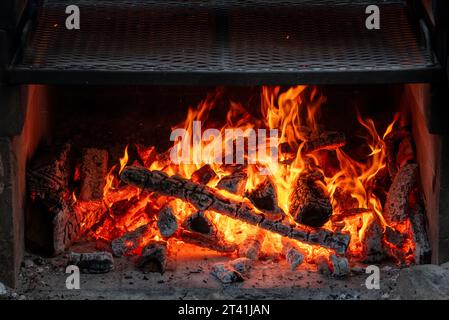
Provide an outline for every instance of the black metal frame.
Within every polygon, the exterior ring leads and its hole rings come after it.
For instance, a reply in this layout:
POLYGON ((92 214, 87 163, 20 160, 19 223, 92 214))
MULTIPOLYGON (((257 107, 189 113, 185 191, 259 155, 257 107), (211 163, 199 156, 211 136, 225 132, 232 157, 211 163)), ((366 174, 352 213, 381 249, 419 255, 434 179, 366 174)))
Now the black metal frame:
MULTIPOLYGON (((137 70, 117 68, 109 70, 100 69, 70 68, 47 67, 41 68, 30 65, 23 61, 23 54, 27 49, 29 38, 33 36, 34 27, 31 27, 28 33, 25 28, 23 44, 18 48, 15 59, 6 70, 6 83, 11 84, 92 84, 111 85, 134 84, 151 85, 156 84, 165 85, 292 85, 300 83, 315 84, 345 84, 358 83, 365 84, 441 82, 445 76, 438 61, 424 66, 414 66, 391 69, 374 68, 367 70, 356 68, 333 69, 319 68, 302 70, 301 68, 289 71, 272 69, 268 70, 242 70, 230 68, 223 70, 207 69, 184 70, 168 69, 145 69, 137 70)), ((219 46, 224 48, 227 44, 228 39, 227 30, 227 20, 222 11, 215 12, 217 28, 216 39, 220 42, 219 46)), ((424 39, 421 44, 431 43, 424 39)), ((432 48, 427 48, 432 56, 432 48)), ((330 9, 323 7, 323 10, 330 9)))

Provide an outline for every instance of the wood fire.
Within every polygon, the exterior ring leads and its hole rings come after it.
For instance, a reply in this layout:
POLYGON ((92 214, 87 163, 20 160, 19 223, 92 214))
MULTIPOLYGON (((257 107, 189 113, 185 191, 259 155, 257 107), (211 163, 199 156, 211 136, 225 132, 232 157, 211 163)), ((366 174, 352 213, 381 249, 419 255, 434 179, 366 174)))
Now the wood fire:
POLYGON ((169 252, 187 243, 215 251, 229 257, 229 261, 212 267, 212 274, 225 283, 244 280, 253 262, 262 259, 285 259, 293 271, 305 263, 315 264, 320 271, 338 277, 348 275, 352 263, 376 263, 390 257, 399 264, 422 263, 428 256, 429 248, 425 234, 425 214, 420 195, 412 140, 407 128, 400 126, 400 114, 394 116, 383 134, 379 133, 373 120, 357 115, 367 153, 355 160, 347 144, 348 137, 342 132, 325 130, 320 122, 320 108, 327 101, 316 87, 296 86, 283 90, 279 87, 262 87, 259 116, 255 116, 238 103, 230 101, 226 121, 216 128, 216 123, 208 123, 209 114, 216 107, 217 92, 211 94, 195 108, 190 108, 184 122, 174 128, 179 139, 172 139, 174 146, 163 152, 158 152, 156 146, 128 145, 117 164, 108 169, 109 155, 107 150, 92 148, 82 149, 82 156, 73 160, 69 145, 61 151, 52 151, 52 157, 31 167, 28 176, 33 203, 52 213, 54 228, 54 253, 62 252, 81 236, 106 244, 106 248, 116 256, 137 256, 137 267, 150 272, 165 272, 169 252), (211 139, 198 138, 198 122, 203 124, 211 139), (240 147, 243 152, 242 159, 236 159, 234 152, 240 147), (182 160, 188 155, 188 161, 172 161, 178 154, 182 160), (231 130, 242 133, 241 137, 228 134, 231 130))

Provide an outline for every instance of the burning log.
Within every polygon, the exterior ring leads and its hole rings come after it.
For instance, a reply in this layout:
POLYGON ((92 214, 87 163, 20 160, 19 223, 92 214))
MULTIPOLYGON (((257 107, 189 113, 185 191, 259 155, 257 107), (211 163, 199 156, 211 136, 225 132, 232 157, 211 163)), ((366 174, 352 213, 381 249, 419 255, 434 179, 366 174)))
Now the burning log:
POLYGON ((256 232, 256 234, 248 236, 241 245, 238 250, 238 254, 240 257, 244 257, 248 258, 252 260, 258 260, 265 236, 264 232, 258 231, 260 232, 256 232))
POLYGON ((430 263, 431 257, 431 249, 427 234, 427 229, 426 216, 423 204, 420 200, 418 200, 411 209, 410 218, 413 233, 413 237, 415 245, 414 256, 415 263, 420 264, 426 264, 430 263))
POLYGON ((317 184, 322 182, 316 173, 301 173, 296 180, 294 189, 290 197, 290 209, 289 207, 290 214, 298 223, 313 227, 320 227, 326 223, 330 218, 332 214, 332 206, 326 192, 317 184))
POLYGON ((79 253, 73 252, 69 254, 68 265, 74 265, 78 266, 81 272, 86 273, 90 273, 94 274, 105 273, 109 272, 113 269, 114 265, 114 261, 112 255, 108 252, 79 253))
POLYGON ((205 215, 203 211, 198 211, 187 218, 182 224, 183 228, 180 232, 180 237, 183 241, 220 252, 233 252, 236 250, 236 246, 225 242, 215 226, 205 215))
POLYGON ((111 246, 114 256, 119 257, 130 254, 134 250, 138 248, 140 241, 147 231, 149 230, 150 226, 148 225, 144 225, 132 231, 127 233, 120 237, 116 239, 111 242, 111 246))
POLYGON ((236 172, 224 177, 218 182, 217 187, 219 189, 225 190, 231 193, 239 195, 243 195, 246 183, 247 177, 246 173, 240 172, 236 172))
POLYGON ((209 164, 206 164, 192 174, 191 179, 193 182, 206 185, 208 183, 213 179, 217 177, 217 176, 215 172, 209 164))
POLYGON ((34 159, 27 171, 27 185, 31 199, 26 218, 26 238, 27 246, 36 251, 52 256, 61 253, 67 248, 79 237, 81 231, 82 216, 73 209, 73 200, 68 193, 73 168, 72 149, 71 144, 66 144, 56 149, 52 148, 46 149, 34 159))
MULTIPOLYGON (((340 132, 325 131, 317 134, 312 133, 310 128, 303 127, 301 128, 303 139, 303 146, 301 150, 302 154, 308 154, 316 151, 323 150, 335 150, 342 147, 346 145, 346 138, 344 134, 340 132)), ((286 164, 291 164, 297 156, 298 146, 292 146, 287 143, 281 143, 279 147, 280 159, 281 163, 286 164)))
POLYGON ((139 201, 140 200, 138 196, 134 196, 133 198, 120 200, 116 202, 114 202, 112 206, 109 209, 110 213, 114 215, 115 216, 122 216, 128 213, 139 201))
POLYGON ((292 271, 296 270, 299 265, 302 264, 305 258, 305 254, 296 246, 290 241, 285 241, 284 243, 283 250, 283 254, 290 267, 292 271))
POLYGON ((191 215, 183 222, 182 226, 186 229, 190 231, 203 234, 210 237, 215 236, 216 236, 217 232, 217 230, 214 224, 205 216, 204 212, 200 211, 197 212, 191 215))
POLYGON ((124 201, 128 201, 128 200, 131 196, 134 197, 138 196, 138 189, 134 187, 129 185, 125 185, 117 189, 110 189, 105 196, 103 200, 107 203, 109 204, 124 201))
POLYGON ((393 181, 387 196, 386 202, 384 208, 384 217, 388 224, 402 222, 407 218, 408 212, 407 213, 409 195, 415 183, 418 168, 418 164, 408 164, 400 169, 393 181))
POLYGON ((145 272, 157 272, 162 274, 165 272, 167 263, 167 243, 164 241, 153 241, 146 246, 142 251, 142 253, 137 262, 138 267, 145 272))
POLYGON ((173 208, 170 204, 166 204, 161 210, 158 215, 157 224, 158 227, 161 235, 165 238, 169 238, 170 237, 176 232, 178 228, 178 224, 173 208))
POLYGON ((216 251, 226 253, 230 253, 234 252, 237 248, 234 244, 227 243, 222 240, 216 236, 211 236, 183 229, 179 229, 179 239, 185 242, 216 251))
POLYGON ((336 214, 332 215, 331 220, 334 223, 340 222, 344 220, 346 218, 354 217, 362 214, 371 212, 371 210, 366 208, 350 208, 352 209, 343 210, 339 211, 339 214, 336 214))
POLYGON ((266 179, 265 181, 256 187, 253 191, 249 192, 246 196, 253 204, 257 208, 265 212, 270 213, 283 213, 282 209, 278 205, 278 199, 274 185, 270 179, 266 179))
POLYGON ((383 233, 382 227, 380 224, 379 220, 374 217, 366 229, 362 241, 362 258, 361 260, 365 263, 373 263, 382 261, 385 257, 385 251, 383 247, 383 241, 382 243, 383 233))
POLYGON ((312 134, 305 143, 302 152, 305 153, 311 153, 315 151, 322 150, 335 150, 346 145, 346 138, 344 134, 339 132, 332 132, 324 132, 316 134, 312 134))
POLYGON ((93 148, 89 148, 84 151, 82 158, 82 161, 80 169, 81 177, 81 183, 80 200, 86 201, 99 200, 103 199, 103 194, 105 183, 105 178, 108 172, 108 151, 93 148))
POLYGON ((178 198, 191 204, 201 211, 211 210, 222 214, 248 223, 279 234, 283 236, 308 243, 316 244, 336 250, 337 253, 344 254, 348 246, 350 238, 349 234, 335 233, 325 229, 312 229, 296 225, 292 225, 285 216, 279 219, 270 219, 268 215, 254 210, 251 205, 244 202, 226 198, 213 189, 206 186, 197 184, 181 177, 175 176, 170 177, 165 173, 158 171, 150 171, 144 168, 132 167, 126 167, 121 174, 121 178, 124 182, 138 187, 147 191, 154 192, 159 194, 178 198))
POLYGON ((384 237, 385 235, 385 240, 397 247, 400 248, 402 248, 406 239, 405 235, 400 232, 389 226, 387 226, 385 230, 384 237))

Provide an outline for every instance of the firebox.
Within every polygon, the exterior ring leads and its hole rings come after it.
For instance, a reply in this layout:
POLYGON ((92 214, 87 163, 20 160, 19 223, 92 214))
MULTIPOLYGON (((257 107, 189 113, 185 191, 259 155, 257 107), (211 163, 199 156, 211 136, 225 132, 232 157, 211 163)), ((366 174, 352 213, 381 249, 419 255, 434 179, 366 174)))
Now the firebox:
POLYGON ((186 275, 179 270, 190 269, 188 275, 200 273, 192 282, 225 286, 248 282, 247 287, 260 287, 282 298, 296 286, 295 280, 302 271, 343 283, 369 265, 391 265, 399 269, 421 264, 440 264, 449 260, 448 147, 444 110, 447 99, 447 4, 442 1, 361 1, 339 0, 309 1, 151 1, 69 0, 18 1, 6 0, 0 6, 0 102, 0 280, 12 286, 19 286, 30 263, 22 263, 24 255, 55 262, 53 271, 58 279, 65 276, 65 266, 76 266, 83 273, 96 275, 85 281, 95 287, 97 273, 137 272, 145 277, 159 275, 158 285, 186 275))

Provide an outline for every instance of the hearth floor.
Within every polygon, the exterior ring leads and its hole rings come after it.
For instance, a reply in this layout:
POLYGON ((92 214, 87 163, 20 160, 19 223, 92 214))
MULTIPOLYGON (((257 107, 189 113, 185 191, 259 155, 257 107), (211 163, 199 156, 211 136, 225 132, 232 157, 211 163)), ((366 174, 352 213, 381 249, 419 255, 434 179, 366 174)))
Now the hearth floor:
MULTIPOLYGON (((364 284, 369 274, 353 273, 344 279, 336 279, 317 273, 314 265, 302 264, 298 270, 292 272, 284 260, 276 261, 270 260, 258 261, 254 264, 249 277, 244 282, 226 285, 222 284, 209 273, 213 263, 231 259, 208 250, 185 244, 182 249, 170 257, 167 270, 163 275, 156 273, 144 273, 136 268, 132 258, 114 258, 114 271, 104 274, 80 274, 80 290, 67 290, 65 281, 69 275, 64 272, 67 261, 65 254, 55 258, 43 258, 27 253, 21 270, 19 287, 12 293, 12 298, 27 299, 332 299, 348 300, 357 299, 395 299, 395 283, 400 270, 392 265, 381 265, 381 290, 368 290, 364 284)), ((92 249, 87 245, 77 245, 71 249, 76 252, 86 252, 92 249)))

